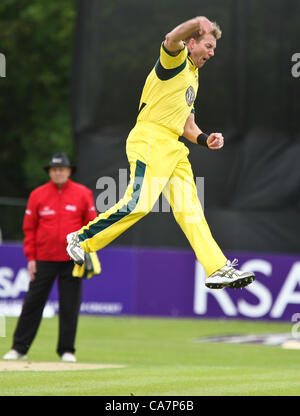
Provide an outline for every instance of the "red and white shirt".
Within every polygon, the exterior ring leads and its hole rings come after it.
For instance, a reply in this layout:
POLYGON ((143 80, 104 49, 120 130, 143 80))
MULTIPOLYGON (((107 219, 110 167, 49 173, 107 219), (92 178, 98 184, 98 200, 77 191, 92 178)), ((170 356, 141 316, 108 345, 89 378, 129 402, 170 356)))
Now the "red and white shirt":
POLYGON ((31 192, 26 209, 23 223, 24 241, 24 253, 28 260, 59 261, 68 261, 70 258, 65 250, 67 245, 66 238, 67 234, 78 230, 96 217, 97 215, 92 191, 84 186, 69 179, 60 189, 51 181, 37 188, 31 192))

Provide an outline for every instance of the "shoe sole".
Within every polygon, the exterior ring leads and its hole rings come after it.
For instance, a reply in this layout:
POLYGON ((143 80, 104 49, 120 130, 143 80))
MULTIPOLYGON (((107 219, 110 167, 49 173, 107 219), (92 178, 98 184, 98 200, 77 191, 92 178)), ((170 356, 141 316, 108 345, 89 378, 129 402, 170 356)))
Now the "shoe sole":
POLYGON ((67 252, 70 257, 74 262, 75 263, 80 266, 84 264, 84 261, 83 261, 79 260, 81 261, 75 260, 75 259, 73 255, 73 253, 71 253, 71 250, 69 248, 68 246, 66 250, 67 252))
POLYGON ((249 285, 255 280, 255 276, 250 276, 250 277, 239 279, 231 283, 224 286, 232 289, 241 289, 249 285))
POLYGON ((68 244, 67 245, 66 250, 69 256, 74 262, 76 264, 80 266, 82 266, 84 264, 84 260, 79 259, 78 261, 77 258, 74 257, 74 255, 69 247, 69 243, 70 244, 72 240, 72 235, 73 237, 74 233, 71 233, 67 235, 66 239, 68 244))
POLYGON ((236 280, 231 283, 218 284, 216 283, 209 283, 209 282, 205 284, 206 286, 207 287, 211 289, 221 289, 226 288, 237 289, 241 289, 249 285, 255 280, 255 276, 253 275, 248 277, 239 279, 236 280))
POLYGON ((3 357, 2 359, 6 361, 11 361, 24 360, 26 361, 28 359, 26 355, 22 356, 14 358, 7 358, 3 357))
POLYGON ((222 284, 207 283, 204 285, 210 289, 223 289, 224 287, 224 285, 222 284))

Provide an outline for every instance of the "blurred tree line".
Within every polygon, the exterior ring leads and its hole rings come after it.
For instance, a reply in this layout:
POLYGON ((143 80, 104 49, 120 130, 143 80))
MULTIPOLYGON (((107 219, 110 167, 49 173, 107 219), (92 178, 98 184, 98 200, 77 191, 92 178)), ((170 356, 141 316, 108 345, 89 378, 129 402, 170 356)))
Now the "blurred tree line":
POLYGON ((74 153, 69 116, 69 97, 70 65, 72 56, 73 40, 73 30, 76 17, 76 0, 63 1, 53 0, 46 2, 38 0, 0 0, 0 26, 1 30, 0 51, 6 58, 6 78, 0 78, 0 105, 1 141, 0 164, 1 168, 0 187, 2 196, 27 197, 29 192, 48 178, 42 168, 49 160, 53 151, 65 151, 73 158, 74 153))
POLYGON ((22 239, 21 225, 24 213, 24 205, 30 191, 49 178, 42 168, 49 161, 52 154, 57 151, 64 151, 74 160, 74 147, 71 131, 69 109, 69 90, 73 44, 73 32, 76 16, 76 0, 69 0, 62 2, 58 0, 45 1, 35 0, 0 0, 0 51, 6 57, 6 78, 0 78, 0 131, 1 136, 0 167, 1 171, 0 180, 0 225, 4 239, 22 239), (11 200, 3 197, 14 197, 11 200))

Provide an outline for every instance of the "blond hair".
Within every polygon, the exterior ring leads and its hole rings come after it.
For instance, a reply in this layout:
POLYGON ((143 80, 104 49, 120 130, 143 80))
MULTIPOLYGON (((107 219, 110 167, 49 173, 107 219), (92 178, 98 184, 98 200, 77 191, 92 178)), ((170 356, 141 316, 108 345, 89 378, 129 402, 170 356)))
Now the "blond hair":
MULTIPOLYGON (((212 28, 211 32, 208 33, 212 34, 215 38, 216 40, 220 39, 222 35, 222 32, 219 25, 215 22, 212 22, 212 28)), ((201 35, 199 30, 198 30, 192 34, 187 38, 184 40, 186 43, 192 38, 193 38, 197 41, 201 40, 201 39, 203 35, 201 35)))

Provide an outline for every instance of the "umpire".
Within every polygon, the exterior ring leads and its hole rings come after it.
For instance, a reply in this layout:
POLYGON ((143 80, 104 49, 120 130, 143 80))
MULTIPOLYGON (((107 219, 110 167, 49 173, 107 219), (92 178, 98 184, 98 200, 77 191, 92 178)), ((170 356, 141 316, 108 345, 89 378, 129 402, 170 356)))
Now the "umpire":
POLYGON ((50 163, 45 168, 49 175, 50 181, 31 192, 26 209, 23 223, 24 241, 24 253, 27 258, 30 281, 29 287, 14 334, 12 349, 2 357, 8 360, 25 358, 37 332, 40 324, 44 307, 56 277, 58 277, 59 303, 59 335, 57 347, 57 352, 63 361, 74 362, 76 361, 74 344, 81 301, 82 285, 82 279, 72 276, 74 264, 70 259, 66 251, 66 237, 68 233, 79 228, 96 217, 96 211, 92 191, 84 186, 71 180, 70 176, 75 168, 64 153, 57 153, 52 156, 50 163))

